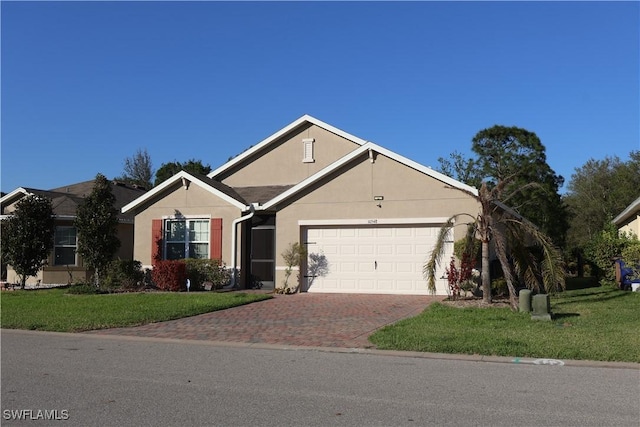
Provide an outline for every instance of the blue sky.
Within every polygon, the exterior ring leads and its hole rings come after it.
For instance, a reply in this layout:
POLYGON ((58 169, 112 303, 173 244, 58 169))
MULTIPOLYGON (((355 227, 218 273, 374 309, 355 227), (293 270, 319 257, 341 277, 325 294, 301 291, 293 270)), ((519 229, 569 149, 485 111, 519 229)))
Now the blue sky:
POLYGON ((122 174, 124 159, 144 148, 150 153, 155 169, 165 162, 198 159, 215 167, 307 113, 336 127, 433 168, 453 151, 470 154, 471 139, 480 130, 497 124, 522 127, 537 134, 546 147, 548 164, 567 179, 588 160, 617 155, 625 161, 632 150, 640 150, 639 69, 640 3, 634 2, 104 2, 1 2, 1 190, 7 192, 21 186, 48 189, 95 178, 97 172, 112 178, 122 174))

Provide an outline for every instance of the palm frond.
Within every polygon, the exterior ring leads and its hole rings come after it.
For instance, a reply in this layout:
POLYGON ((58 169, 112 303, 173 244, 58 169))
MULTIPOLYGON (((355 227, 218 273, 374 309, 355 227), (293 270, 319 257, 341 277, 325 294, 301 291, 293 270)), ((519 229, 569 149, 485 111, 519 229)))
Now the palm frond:
POLYGON ((447 243, 449 234, 452 230, 456 221, 459 217, 464 215, 473 218, 475 217, 468 214, 459 214, 451 217, 446 221, 440 229, 438 235, 436 242, 429 256, 428 260, 423 267, 423 277, 427 282, 427 286, 430 293, 435 294, 436 290, 436 269, 440 266, 446 243, 447 243))

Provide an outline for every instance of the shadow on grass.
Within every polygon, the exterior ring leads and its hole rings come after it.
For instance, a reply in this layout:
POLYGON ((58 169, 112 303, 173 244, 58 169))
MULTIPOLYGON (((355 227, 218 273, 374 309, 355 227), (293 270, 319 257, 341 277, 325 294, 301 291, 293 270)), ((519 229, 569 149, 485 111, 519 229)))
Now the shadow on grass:
POLYGON ((588 302, 598 303, 621 298, 627 298, 631 293, 620 291, 603 289, 605 290, 586 294, 562 296, 561 294, 554 302, 553 300, 553 305, 558 306, 576 303, 590 303, 588 302))
POLYGON ((552 317, 555 320, 559 320, 577 317, 581 317, 579 313, 554 313, 553 312, 552 317))

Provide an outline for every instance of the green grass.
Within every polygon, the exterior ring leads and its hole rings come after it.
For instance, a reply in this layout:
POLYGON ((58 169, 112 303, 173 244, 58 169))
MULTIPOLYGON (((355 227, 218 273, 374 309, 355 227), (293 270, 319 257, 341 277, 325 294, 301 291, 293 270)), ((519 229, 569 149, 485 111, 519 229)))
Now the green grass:
POLYGON ((533 321, 529 313, 516 313, 507 308, 459 308, 437 303, 432 305, 419 315, 386 327, 373 334, 370 339, 378 348, 386 349, 446 353, 492 355, 520 357, 640 362, 640 293, 619 291, 608 287, 596 287, 563 292, 551 298, 553 321, 533 321))
POLYGON ((270 298, 270 295, 260 294, 200 292, 184 293, 135 293, 84 295, 69 295, 66 289, 51 289, 49 290, 25 290, 2 293, 0 319, 2 328, 68 332, 74 332, 107 328, 131 326, 186 317, 228 308, 270 298))

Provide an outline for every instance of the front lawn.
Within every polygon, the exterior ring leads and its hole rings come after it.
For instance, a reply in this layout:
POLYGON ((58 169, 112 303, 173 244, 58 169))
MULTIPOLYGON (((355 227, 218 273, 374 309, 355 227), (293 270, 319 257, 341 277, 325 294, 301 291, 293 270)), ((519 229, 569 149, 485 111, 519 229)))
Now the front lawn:
POLYGON ((419 315, 386 327, 373 334, 369 340, 381 349, 522 357, 611 361, 640 362, 640 293, 620 291, 607 287, 597 287, 563 292, 551 298, 553 321, 532 321, 529 313, 516 313, 507 308, 463 308, 437 303, 432 305, 419 315))
POLYGON ((88 295, 69 295, 66 289, 51 289, 49 290, 24 290, 9 292, 2 292, 0 321, 2 328, 68 332, 76 332, 96 329, 131 326, 186 317, 228 308, 270 298, 268 294, 253 294, 232 292, 224 293, 209 292, 169 293, 154 292, 88 295))

